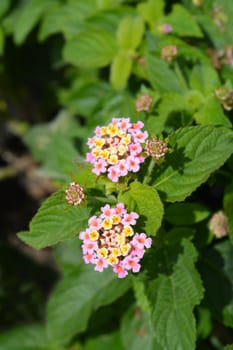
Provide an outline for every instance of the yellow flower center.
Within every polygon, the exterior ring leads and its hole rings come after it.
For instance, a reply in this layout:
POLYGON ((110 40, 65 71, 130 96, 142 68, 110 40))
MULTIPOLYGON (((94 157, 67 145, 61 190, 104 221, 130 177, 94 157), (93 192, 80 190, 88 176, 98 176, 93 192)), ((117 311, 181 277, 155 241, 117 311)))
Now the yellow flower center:
POLYGON ((98 255, 99 255, 103 258, 106 258, 108 256, 108 252, 106 248, 101 248, 97 251, 98 255))
POLYGON ((121 247, 121 250, 123 256, 127 255, 130 249, 130 244, 123 244, 125 245, 121 245, 120 249, 121 247))
POLYGON ((93 230, 89 235, 90 239, 94 241, 98 240, 99 236, 99 234, 97 230, 93 230))
POLYGON ((126 225, 123 230, 123 234, 125 234, 125 236, 133 236, 134 234, 134 232, 131 226, 127 225, 126 225))
POLYGON ((112 226, 113 222, 111 218, 106 218, 102 221, 102 225, 104 229, 108 230, 112 228, 112 226))

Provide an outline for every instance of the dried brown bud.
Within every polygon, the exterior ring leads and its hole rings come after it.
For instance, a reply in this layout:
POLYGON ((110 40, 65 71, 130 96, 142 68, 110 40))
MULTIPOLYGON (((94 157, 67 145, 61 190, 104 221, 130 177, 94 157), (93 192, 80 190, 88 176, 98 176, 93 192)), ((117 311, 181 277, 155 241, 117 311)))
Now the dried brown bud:
POLYGON ((223 211, 220 210, 214 214, 213 215, 209 222, 209 228, 214 234, 217 238, 220 238, 226 236, 228 232, 229 227, 228 220, 227 216, 225 215, 223 211))
POLYGON ((225 86, 223 86, 216 90, 215 91, 215 95, 219 100, 223 106, 225 110, 231 110, 233 107, 233 89, 229 89, 225 86))

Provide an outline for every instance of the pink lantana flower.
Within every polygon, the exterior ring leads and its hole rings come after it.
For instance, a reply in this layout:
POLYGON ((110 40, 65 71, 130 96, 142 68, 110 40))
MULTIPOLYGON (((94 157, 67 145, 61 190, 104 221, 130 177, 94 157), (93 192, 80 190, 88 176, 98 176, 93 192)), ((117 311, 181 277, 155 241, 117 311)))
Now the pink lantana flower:
POLYGON ((110 266, 120 279, 128 275, 128 271, 130 270, 135 273, 139 271, 141 267, 140 262, 144 255, 146 248, 150 248, 152 241, 145 233, 139 233, 135 232, 134 227, 139 216, 136 212, 127 212, 123 203, 119 203, 112 209, 108 204, 101 208, 101 214, 98 216, 94 216, 89 219, 89 227, 84 231, 80 233, 79 237, 83 242, 82 246, 83 258, 86 264, 91 264, 95 265, 95 270, 101 272, 110 266))
POLYGON ((99 126, 95 128, 95 136, 88 139, 87 145, 89 146, 90 151, 86 156, 86 160, 94 166, 92 170, 97 176, 106 173, 109 179, 114 182, 118 182, 119 178, 127 175, 131 171, 136 172, 140 170, 140 164, 144 162, 145 158, 142 154, 142 146, 146 141, 148 137, 148 133, 146 131, 142 131, 144 124, 140 121, 136 123, 131 123, 130 118, 113 118, 111 123, 106 126, 101 127, 99 126), (129 160, 134 161, 135 166, 129 168, 129 160))
POLYGON ((123 278, 127 276, 128 274, 128 273, 125 268, 122 264, 117 264, 119 265, 115 265, 113 268, 113 270, 118 276, 118 278, 123 278))

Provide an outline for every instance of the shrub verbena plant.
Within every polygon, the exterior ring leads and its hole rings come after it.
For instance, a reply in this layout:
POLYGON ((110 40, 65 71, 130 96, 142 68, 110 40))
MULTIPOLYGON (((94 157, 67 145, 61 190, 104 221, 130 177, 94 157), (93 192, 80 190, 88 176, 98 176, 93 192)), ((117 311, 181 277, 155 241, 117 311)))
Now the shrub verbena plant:
POLYGON ((53 180, 57 190, 45 200, 29 224, 29 230, 17 234, 24 243, 36 249, 53 247, 55 265, 60 272, 60 279, 51 292, 46 306, 44 323, 14 329, 0 337, 0 348, 7 350, 63 350, 74 349, 159 350, 232 349, 233 339, 233 244, 233 133, 232 129, 233 87, 232 3, 228 0, 223 0, 217 5, 215 1, 113 0, 19 1, 15 4, 0 8, 2 37, 22 46, 30 40, 41 46, 47 45, 49 37, 51 70, 62 68, 62 78, 49 86, 62 109, 52 121, 30 127, 22 138, 40 165, 39 173, 53 180), (8 339, 21 339, 21 348, 8 339))

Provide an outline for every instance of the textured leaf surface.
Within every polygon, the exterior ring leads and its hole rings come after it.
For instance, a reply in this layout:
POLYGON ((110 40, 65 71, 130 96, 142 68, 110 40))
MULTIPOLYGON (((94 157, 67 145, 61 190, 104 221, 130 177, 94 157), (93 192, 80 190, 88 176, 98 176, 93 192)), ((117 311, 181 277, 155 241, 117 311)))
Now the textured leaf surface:
POLYGON ((170 16, 168 16, 168 23, 172 25, 174 33, 175 33, 181 36, 185 36, 202 37, 203 35, 197 23, 192 15, 182 6, 178 4, 177 4, 173 6, 172 12, 170 16))
POLYGON ((141 310, 149 315, 150 313, 150 307, 148 298, 146 292, 146 287, 144 281, 140 278, 140 274, 139 276, 133 276, 132 278, 133 284, 133 288, 136 301, 137 305, 141 308, 141 310))
POLYGON ((198 187, 207 180, 211 173, 220 167, 233 152, 233 135, 232 131, 222 128, 216 128, 212 126, 195 126, 180 129, 170 136, 170 142, 174 150, 172 153, 166 156, 166 160, 153 174, 153 183, 155 188, 163 193, 165 199, 172 202, 177 201, 182 201, 194 191, 198 187))
POLYGON ((177 92, 179 93, 183 91, 181 84, 178 79, 174 72, 170 69, 168 63, 167 63, 156 57, 151 54, 148 54, 146 58, 146 63, 148 74, 148 78, 153 88, 160 91, 161 92, 177 92))
POLYGON ((212 66, 205 64, 198 64, 196 65, 195 65, 191 72, 190 79, 190 86, 195 90, 197 90, 201 91, 206 95, 212 94, 214 90, 218 88, 221 84, 219 77, 216 71, 212 66))
POLYGON ((163 215, 163 207, 162 203, 158 194, 154 189, 147 185, 138 182, 134 182, 130 185, 130 189, 121 196, 119 197, 119 201, 122 201, 128 206, 129 210, 134 210, 142 217, 138 220, 140 223, 140 228, 144 230, 149 235, 155 235, 159 227, 160 227, 163 215))
MULTIPOLYGON (((199 304, 203 293, 201 281, 198 273, 194 266, 197 256, 194 246, 188 240, 183 240, 183 251, 179 251, 174 261, 171 264, 171 257, 165 247, 162 254, 164 261, 164 269, 169 268, 167 273, 161 274, 151 283, 149 296, 152 307, 152 324, 154 331, 155 338, 161 345, 162 349, 167 350, 195 350, 195 344, 196 335, 195 324, 195 320, 193 314, 193 309, 195 305, 199 304)), ((160 263, 162 264, 162 259, 160 263)))
POLYGON ((39 210, 30 223, 30 228, 29 232, 20 232, 18 235, 24 242, 38 249, 56 244, 60 241, 73 237, 86 227, 90 214, 90 209, 86 208, 70 206, 67 203, 65 199, 65 191, 58 191, 46 200, 44 202, 39 210))
POLYGON ((200 267, 200 271, 206 291, 205 293, 204 304, 208 306, 215 318, 223 322, 226 326, 233 327, 233 262, 232 258, 233 254, 233 245, 229 240, 224 242, 219 243, 213 247, 209 247, 202 256, 200 267))
POLYGON ((1 334, 0 337, 0 349, 5 350, 60 350, 60 348, 54 347, 49 344, 45 330, 42 326, 36 325, 29 325, 31 326, 19 327, 11 330, 1 334))
POLYGON ((116 333, 105 334, 107 335, 102 335, 98 337, 89 339, 85 345, 85 350, 124 350, 120 336, 120 333, 118 332, 114 332, 116 333))
POLYGON ((89 31, 88 30, 77 35, 70 40, 65 44, 64 52, 63 52, 65 60, 68 62, 81 67, 91 67, 89 68, 98 67, 102 67, 108 65, 112 61, 117 49, 114 35, 109 32, 101 30, 89 31))
POLYGON ((133 306, 127 312, 124 316, 122 321, 121 328, 121 334, 123 343, 125 349, 130 350, 143 350, 141 349, 150 350, 163 350, 163 348, 158 344, 154 338, 153 332, 149 318, 149 316, 141 311, 140 308, 133 306))
POLYGON ((101 273, 94 271, 93 266, 86 266, 83 267, 83 271, 77 273, 77 271, 65 277, 58 285, 54 291, 48 303, 47 316, 47 328, 50 339, 57 343, 61 343, 62 344, 70 340, 74 335, 83 331, 86 329, 87 323, 92 311, 100 306, 109 304, 126 292, 131 287, 131 282, 129 278, 122 280, 118 279, 114 273, 109 269, 101 273))
POLYGON ((228 127, 230 128, 232 125, 230 121, 226 115, 224 113, 220 104, 214 96, 209 96, 206 100, 204 104, 200 109, 199 111, 194 114, 194 118, 198 124, 203 124, 216 125, 228 127))

